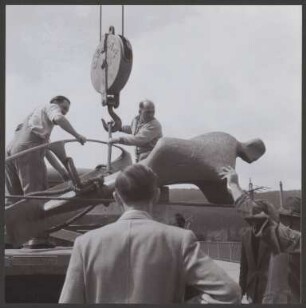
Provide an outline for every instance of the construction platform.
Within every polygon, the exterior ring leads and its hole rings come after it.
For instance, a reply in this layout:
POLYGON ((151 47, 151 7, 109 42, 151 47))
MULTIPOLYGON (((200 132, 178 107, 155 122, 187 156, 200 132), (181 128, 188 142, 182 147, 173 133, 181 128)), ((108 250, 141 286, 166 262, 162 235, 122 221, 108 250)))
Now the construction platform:
MULTIPOLYGON (((25 248, 19 249, 5 249, 5 303, 57 303, 63 284, 72 249, 68 247, 57 247, 52 249, 29 249, 25 248)), ((235 263, 216 260, 216 263, 226 271, 234 280, 238 282, 239 272, 239 263, 235 263)))

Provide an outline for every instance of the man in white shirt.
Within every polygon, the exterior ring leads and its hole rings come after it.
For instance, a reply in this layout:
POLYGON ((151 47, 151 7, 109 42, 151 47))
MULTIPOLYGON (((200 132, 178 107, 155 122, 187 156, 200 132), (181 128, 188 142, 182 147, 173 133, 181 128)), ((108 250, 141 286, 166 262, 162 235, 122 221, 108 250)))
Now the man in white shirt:
POLYGON ((150 153, 152 151, 158 140, 158 139, 162 137, 162 129, 161 125, 158 120, 154 117, 155 113, 155 107, 154 103, 148 100, 145 100, 139 103, 139 115, 135 117, 130 125, 122 126, 121 131, 130 135, 126 136, 122 136, 118 138, 113 138, 109 141, 112 143, 117 143, 127 145, 136 146, 136 163, 146 158, 150 153))
POLYGON ((128 167, 121 172, 116 179, 114 196, 118 204, 123 207, 124 213, 116 222, 89 232, 77 238, 74 245, 59 303, 78 303, 82 304, 103 303, 132 303, 155 304, 183 303, 184 299, 186 286, 191 286, 197 290, 197 302, 204 303, 239 303, 241 294, 239 286, 207 255, 202 251, 200 245, 192 231, 163 224, 153 220, 150 213, 155 202, 158 198, 157 177, 150 168, 137 163, 128 167))
MULTIPOLYGON (((58 125, 77 139, 82 145, 86 142, 86 138, 78 133, 66 118, 65 116, 69 110, 70 106, 70 100, 63 96, 55 96, 50 102, 50 104, 36 108, 31 114, 27 116, 23 123, 18 125, 13 139, 6 149, 6 157, 9 157, 17 153, 48 142, 54 125, 58 125)), ((6 192, 11 195, 22 195, 47 189, 47 171, 44 159, 45 155, 53 166, 52 156, 45 149, 32 152, 14 160, 5 163, 5 176, 6 192)), ((8 199, 8 203, 16 202, 16 198, 11 201, 8 199)))

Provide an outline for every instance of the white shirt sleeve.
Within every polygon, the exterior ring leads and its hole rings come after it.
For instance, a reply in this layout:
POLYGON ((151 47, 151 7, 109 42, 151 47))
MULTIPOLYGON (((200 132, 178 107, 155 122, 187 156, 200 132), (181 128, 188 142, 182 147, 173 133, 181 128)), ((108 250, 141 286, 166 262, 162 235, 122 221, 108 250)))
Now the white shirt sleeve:
POLYGON ((50 121, 53 122, 53 121, 56 116, 60 116, 63 115, 60 108, 57 104, 49 104, 46 108, 46 114, 50 121))

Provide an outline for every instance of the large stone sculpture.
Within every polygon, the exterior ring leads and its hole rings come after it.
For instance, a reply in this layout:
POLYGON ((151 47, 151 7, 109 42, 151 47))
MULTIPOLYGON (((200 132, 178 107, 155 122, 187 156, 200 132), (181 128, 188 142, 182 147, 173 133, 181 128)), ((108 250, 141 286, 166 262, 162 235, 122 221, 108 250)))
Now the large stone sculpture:
POLYGON ((160 185, 165 185, 179 183, 192 183, 199 187, 206 197, 209 202, 220 204, 221 203, 232 203, 232 198, 227 192, 225 183, 219 178, 218 173, 222 167, 227 166, 235 167, 237 156, 245 161, 251 163, 261 157, 265 151, 265 144, 259 139, 254 139, 247 142, 240 142, 229 134, 221 132, 213 132, 204 134, 188 140, 173 138, 161 138, 153 150, 147 158, 141 163, 152 168, 158 176, 160 185))

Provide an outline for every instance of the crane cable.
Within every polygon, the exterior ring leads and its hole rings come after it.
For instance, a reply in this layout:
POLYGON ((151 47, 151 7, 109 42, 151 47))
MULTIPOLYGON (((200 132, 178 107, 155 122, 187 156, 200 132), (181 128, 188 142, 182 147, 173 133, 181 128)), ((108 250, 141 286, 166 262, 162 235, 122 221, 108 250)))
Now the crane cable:
MULTIPOLYGON (((102 38, 102 5, 99 5, 99 42, 101 42, 102 38)), ((124 38, 124 32, 125 28, 124 21, 125 16, 124 5, 121 5, 121 19, 122 27, 121 31, 123 33, 121 34, 124 38)))
POLYGON ((100 7, 99 12, 99 31, 100 29, 99 36, 99 42, 101 42, 102 38, 102 5, 98 6, 100 7))
POLYGON ((124 5, 122 5, 122 37, 124 37, 124 5))
MULTIPOLYGON (((107 93, 108 85, 108 77, 107 56, 107 35, 106 33, 104 40, 105 61, 106 66, 105 67, 105 89, 106 93, 107 93)), ((110 142, 108 145, 107 170, 107 172, 111 173, 111 161, 112 149, 112 145, 110 142)), ((102 39, 102 5, 99 5, 99 41, 101 45, 102 39)), ((108 140, 109 142, 112 138, 112 126, 113 122, 109 122, 107 123, 108 127, 108 140)), ((122 25, 122 38, 124 35, 124 5, 122 5, 121 8, 121 13, 122 17, 121 21, 122 25)), ((103 100, 103 94, 102 96, 102 102, 103 100)), ((106 95, 106 100, 107 98, 107 94, 106 95)), ((112 28, 111 26, 110 29, 112 28)))

